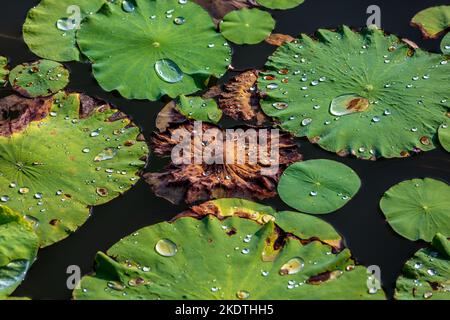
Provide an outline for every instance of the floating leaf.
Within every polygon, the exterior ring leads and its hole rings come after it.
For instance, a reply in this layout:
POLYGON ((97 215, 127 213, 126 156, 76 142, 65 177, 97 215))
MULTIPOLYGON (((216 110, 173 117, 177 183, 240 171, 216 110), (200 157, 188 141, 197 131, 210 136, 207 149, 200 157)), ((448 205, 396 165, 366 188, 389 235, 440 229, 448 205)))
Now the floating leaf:
POLYGON ((450 152, 450 129, 448 126, 448 124, 442 124, 438 132, 439 140, 443 148, 448 152, 450 152))
POLYGON ((439 127, 446 117, 447 109, 446 100, 450 91, 450 66, 442 55, 428 53, 419 49, 414 50, 393 35, 385 35, 383 31, 372 28, 365 29, 361 33, 357 33, 344 26, 338 32, 319 30, 317 34, 317 41, 303 34, 299 40, 282 45, 269 60, 266 66, 267 72, 260 74, 258 85, 266 99, 260 102, 265 113, 279 120, 281 127, 297 136, 306 136, 326 150, 336 152, 341 156, 353 154, 362 159, 390 158, 407 156, 412 152, 427 151, 435 148, 435 136, 439 127))
POLYGON ((220 29, 223 36, 227 39, 237 44, 255 44, 260 42, 267 38, 275 27, 275 21, 269 13, 258 9, 241 9, 228 13, 220 24, 220 29))
POLYGON ((258 3, 263 6, 272 9, 290 9, 295 7, 303 3, 305 1, 303 0, 257 0, 258 3))
POLYGON ((202 6, 206 10, 209 12, 213 19, 216 23, 220 22, 225 15, 232 11, 244 8, 253 7, 257 5, 254 0, 192 0, 202 6))
POLYGON ((402 274, 397 280, 396 285, 395 298, 399 300, 450 300, 450 241, 444 236, 438 233, 434 238, 432 244, 433 248, 425 248, 417 251, 411 259, 407 261, 402 270, 402 274))
POLYGON ((103 6, 101 10, 87 19, 78 33, 77 40, 81 50, 93 63, 93 74, 104 90, 109 91, 117 90, 125 98, 157 100, 165 95, 175 97, 181 94, 188 94, 203 89, 211 76, 220 77, 227 69, 231 52, 225 40, 216 30, 206 11, 196 4, 189 1, 181 3, 177 0, 158 0, 152 1, 136 0, 135 9, 131 12, 125 11, 120 5, 109 3, 103 6))
POLYGON ((184 123, 170 127, 167 131, 160 133, 155 133, 152 140, 152 149, 157 156, 171 156, 172 162, 163 172, 144 174, 145 180, 149 183, 156 195, 164 198, 173 203, 194 203, 215 198, 232 197, 239 197, 255 199, 261 199, 276 196, 276 186, 282 171, 290 164, 301 159, 297 146, 289 135, 272 135, 270 130, 263 129, 241 128, 229 134, 215 126, 206 123, 200 124, 184 123), (246 139, 250 136, 257 139, 246 139), (263 139, 267 139, 267 143, 263 143, 263 139))
MULTIPOLYGON (((0 300, 6 299, 20 284, 23 280, 29 268, 35 260, 38 248, 38 237, 29 223, 20 215, 7 207, 0 205, 0 300)), ((1 196, 2 202, 6 196, 1 196)))
POLYGON ((96 258, 95 274, 83 278, 78 289, 73 294, 75 299, 162 299, 166 300, 183 299, 247 299, 251 300, 298 299, 318 300, 323 299, 385 299, 382 289, 370 294, 367 288, 368 273, 364 266, 355 266, 348 249, 334 247, 322 241, 321 235, 337 234, 332 227, 317 218, 297 213, 288 214, 282 213, 276 214, 275 221, 271 219, 259 223, 252 218, 244 217, 245 213, 257 210, 263 217, 273 214, 273 210, 258 204, 236 199, 225 199, 204 204, 214 210, 217 204, 225 215, 218 216, 216 212, 198 214, 191 211, 182 215, 171 223, 162 223, 144 228, 118 242, 105 254, 99 253, 96 258), (294 216, 299 219, 297 224, 302 232, 288 233, 283 227, 295 221, 294 216), (305 235, 311 235, 313 230, 319 232, 308 239, 299 238, 305 235), (271 253, 271 259, 265 259, 265 253, 271 253), (233 210, 233 203, 239 206, 233 210))
POLYGON ((0 100, 1 115, 6 116, 0 123, 0 195, 5 196, 4 203, 13 209, 26 214, 35 227, 43 248, 66 237, 84 223, 89 216, 91 206, 103 204, 117 197, 133 186, 137 179, 136 173, 145 166, 143 161, 149 151, 139 135, 139 131, 124 114, 112 109, 106 104, 81 94, 71 94, 59 93, 52 98, 46 99, 27 99, 16 96, 10 96, 0 100), (111 148, 115 157, 98 158, 111 148))
POLYGON ((431 7, 421 11, 415 15, 411 21, 411 25, 418 27, 421 31, 424 37, 433 39, 438 37, 441 33, 450 27, 450 6, 446 5, 441 6, 431 7))
POLYGON ((9 80, 14 90, 26 97, 42 97, 51 95, 65 88, 69 82, 69 71, 62 65, 60 63, 48 60, 39 60, 31 63, 24 63, 17 66, 10 72, 9 80))
POLYGON ((310 160, 293 164, 285 170, 280 180, 278 187, 278 191, 281 198, 285 203, 298 210, 304 212, 318 214, 323 214, 333 212, 344 206, 358 191, 361 185, 361 182, 357 174, 350 168, 343 164, 334 161, 333 160, 310 160))
POLYGON ((75 36, 82 20, 87 16, 97 11, 107 0, 42 0, 38 5, 30 10, 23 27, 23 36, 24 40, 32 52, 43 58, 59 61, 83 60, 76 44, 75 36))
POLYGON ((447 55, 450 55, 450 32, 443 37, 440 47, 442 52, 447 55))
POLYGON ((2 86, 6 85, 8 78, 9 71, 8 66, 8 60, 6 57, 0 56, 0 86, 2 86))
POLYGON ((218 123, 222 116, 222 111, 218 108, 217 104, 214 100, 210 99, 205 100, 200 97, 187 97, 182 94, 179 99, 177 106, 178 111, 188 119, 213 123, 218 123))
POLYGON ((450 188, 446 183, 428 178, 423 179, 416 179, 404 181, 390 188, 383 196, 380 202, 381 209, 386 217, 388 222, 397 233, 410 240, 414 241, 420 239, 430 242, 436 233, 440 233, 446 236, 450 236, 450 215, 449 211, 450 203, 450 188))

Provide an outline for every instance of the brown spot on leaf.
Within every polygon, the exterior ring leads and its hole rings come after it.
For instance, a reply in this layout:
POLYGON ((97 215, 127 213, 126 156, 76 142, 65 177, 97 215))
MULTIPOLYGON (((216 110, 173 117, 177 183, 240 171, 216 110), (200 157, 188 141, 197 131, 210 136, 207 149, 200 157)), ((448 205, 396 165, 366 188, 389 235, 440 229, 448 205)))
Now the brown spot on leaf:
POLYGON ((237 232, 237 231, 233 226, 231 229, 226 232, 226 233, 228 236, 232 236, 236 234, 237 232))
POLYGON ((80 104, 79 111, 79 115, 80 119, 88 118, 88 117, 92 115, 96 108, 100 105, 106 104, 102 101, 98 99, 96 99, 84 94, 79 94, 80 104))
POLYGON ((333 280, 339 277, 342 273, 342 271, 338 270, 334 271, 327 271, 323 273, 313 276, 310 277, 307 281, 308 284, 315 285, 319 285, 327 281, 333 280))
POLYGON ((365 98, 359 97, 360 98, 356 98, 349 101, 346 106, 346 109, 355 112, 362 112, 368 109, 369 105, 369 100, 365 98))
POLYGON ((42 98, 30 99, 21 97, 17 95, 13 95, 0 99, 0 136, 10 136, 14 133, 20 132, 28 127, 29 123, 35 121, 39 121, 43 119, 48 115, 52 105, 51 100, 42 98))
POLYGON ((99 196, 104 197, 108 196, 109 193, 107 189, 105 188, 97 188, 96 191, 99 196))
POLYGON ((280 46, 286 43, 287 43, 291 42, 295 40, 295 38, 289 35, 284 34, 272 33, 270 36, 265 39, 265 41, 269 44, 276 46, 280 46))
POLYGON ((58 219, 52 219, 49 223, 50 225, 55 226, 59 224, 60 222, 60 220, 58 219))

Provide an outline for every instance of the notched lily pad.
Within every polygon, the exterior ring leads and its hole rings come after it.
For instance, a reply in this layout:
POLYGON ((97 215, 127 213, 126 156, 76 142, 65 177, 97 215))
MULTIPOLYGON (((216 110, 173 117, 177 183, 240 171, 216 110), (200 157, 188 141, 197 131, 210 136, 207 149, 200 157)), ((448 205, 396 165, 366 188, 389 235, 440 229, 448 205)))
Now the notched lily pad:
POLYGON ((425 248, 417 251, 411 259, 407 261, 402 270, 402 275, 398 278, 396 283, 395 298, 399 300, 450 300, 450 242, 444 235, 438 234, 433 239, 432 248, 425 248))
POLYGON ((444 5, 442 6, 431 7, 421 11, 414 16, 411 21, 411 25, 419 28, 425 38, 431 38, 433 39, 439 37, 439 35, 450 27, 450 5, 444 5))
POLYGON ((269 130, 261 129, 241 128, 235 131, 232 137, 227 139, 227 135, 225 131, 215 126, 205 123, 201 126, 190 123, 184 123, 170 127, 166 132, 155 133, 152 139, 152 149, 157 156, 172 156, 172 163, 161 173, 145 173, 144 177, 157 195, 166 199, 173 203, 195 203, 206 200, 225 197, 240 197, 254 199, 261 199, 276 196, 276 188, 281 172, 290 164, 301 159, 297 146, 289 135, 283 134, 274 139, 269 130), (247 139, 249 132, 267 139, 267 148, 259 144, 260 140, 255 141, 256 145, 247 139), (261 146, 260 152, 253 153, 257 148, 261 146), (276 158, 275 162, 270 161, 276 158))
POLYGON ((2 86, 6 85, 8 78, 9 71, 8 66, 8 60, 6 57, 0 56, 0 86, 2 86))
POLYGON ((380 202, 380 207, 386 217, 387 221, 396 232, 406 238, 413 241, 420 239, 430 242, 437 233, 440 233, 447 237, 450 237, 450 214, 448 209, 450 208, 450 188, 446 183, 428 178, 423 179, 416 179, 404 181, 390 188, 383 196, 380 202))
POLYGON ((76 32, 81 26, 82 20, 87 16, 97 11, 107 0, 42 0, 38 5, 29 11, 23 27, 23 36, 24 40, 32 52, 40 57, 57 61, 63 61, 82 60, 82 56, 77 47, 75 39, 76 32))
POLYGON ((263 6, 272 9, 290 9, 295 7, 303 3, 305 1, 303 0, 257 0, 258 3, 263 6))
POLYGON ((450 129, 448 125, 449 124, 442 124, 438 132, 439 140, 443 148, 448 152, 450 152, 450 129))
POLYGON ((269 36, 275 27, 275 21, 269 13, 258 9, 240 9, 229 13, 224 17, 220 24, 220 31, 225 38, 237 44, 255 44, 261 42, 269 36))
POLYGON ((66 237, 84 223, 89 216, 91 206, 103 204, 117 197, 133 186, 138 179, 137 173, 144 167, 148 149, 140 134, 139 129, 123 114, 103 102, 78 93, 70 94, 60 93, 50 98, 28 99, 17 96, 10 96, 0 100, 0 188, 4 203, 13 209, 26 215, 33 224, 40 239, 40 247, 45 247, 66 237))
POLYGON ((166 0, 135 0, 132 9, 125 10, 120 4, 106 3, 97 13, 92 15, 83 23, 83 27, 77 32, 77 41, 81 50, 93 63, 93 74, 103 89, 107 91, 117 90, 123 97, 131 99, 143 99, 156 100, 166 95, 173 98, 181 94, 189 94, 205 88, 211 76, 220 78, 228 68, 231 51, 222 35, 217 32, 207 12, 198 5, 190 1, 166 0))
POLYGON ((176 105, 179 112, 188 119, 213 123, 216 124, 219 122, 222 117, 222 111, 218 107, 217 103, 212 99, 204 99, 200 97, 188 97, 181 95, 176 105))
POLYGON ((278 192, 282 200, 293 208, 306 213, 321 214, 329 213, 337 210, 345 205, 358 191, 361 185, 361 182, 357 174, 350 168, 343 164, 334 161, 333 160, 310 160, 293 164, 285 170, 281 177, 278 187, 278 192))
POLYGON ((349 250, 342 247, 336 248, 322 241, 322 236, 339 237, 331 226, 317 218, 297 213, 276 213, 269 207, 239 199, 222 199, 209 202, 181 215, 171 223, 162 223, 144 228, 125 238, 108 250, 107 255, 101 253, 97 254, 95 274, 82 278, 80 288, 73 292, 74 299, 161 299, 165 300, 186 299, 238 299, 242 300, 307 299, 313 300, 328 299, 385 299, 383 290, 368 292, 367 285, 368 274, 364 266, 355 266, 349 250), (283 229, 299 218, 294 230, 283 229), (255 214, 262 219, 255 219, 255 214))
MULTIPOLYGON (((7 299, 21 283, 25 277, 29 268, 35 260, 39 245, 37 236, 29 222, 18 213, 13 211, 6 206, 0 205, 0 300, 7 299)), ((6 199, 5 196, 0 196, 2 202, 6 199)))
POLYGON ((48 60, 39 60, 34 62, 21 64, 15 67, 9 74, 9 80, 14 90, 26 97, 43 97, 51 95, 65 88, 69 82, 69 71, 60 63, 48 60))
POLYGON ((260 73, 258 84, 264 98, 260 103, 266 114, 278 120, 283 129, 297 136, 305 136, 325 149, 343 156, 351 154, 363 159, 368 159, 404 157, 418 152, 431 150, 435 148, 437 130, 447 117, 447 112, 450 88, 450 65, 445 56, 411 48, 395 35, 385 35, 383 31, 373 28, 367 28, 358 33, 345 26, 336 31, 318 30, 316 40, 304 35, 295 41, 279 47, 266 65, 266 72, 260 73))

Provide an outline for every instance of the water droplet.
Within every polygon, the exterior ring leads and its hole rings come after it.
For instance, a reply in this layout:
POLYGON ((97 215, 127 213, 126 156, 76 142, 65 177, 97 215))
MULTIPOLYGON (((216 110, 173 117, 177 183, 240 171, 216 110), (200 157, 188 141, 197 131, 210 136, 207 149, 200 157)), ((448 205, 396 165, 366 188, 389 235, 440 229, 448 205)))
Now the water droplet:
POLYGON ((21 194, 25 194, 29 192, 29 188, 25 187, 21 187, 19 190, 20 195, 21 194))
POLYGON ((349 196, 345 195, 340 198, 343 200, 348 200, 349 198, 349 196))
POLYGON ((316 110, 320 109, 320 105, 315 105, 314 104, 313 109, 316 110))
POLYGON ((278 110, 283 110, 287 108, 288 108, 288 104, 283 102, 276 102, 272 104, 273 107, 278 110))
POLYGON ((415 127, 413 128, 411 128, 412 133, 413 132, 417 132, 419 130, 415 127))
POLYGON ((11 188, 15 188, 17 186, 16 183, 12 182, 9 184, 10 189, 11 188))
POLYGON ((272 90, 276 89, 278 88, 278 84, 274 83, 270 83, 272 84, 268 84, 266 87, 267 89, 272 90))
POLYGON ((434 269, 428 269, 427 272, 430 276, 434 276, 438 274, 437 273, 434 269))
POLYGON ((244 248, 241 252, 243 254, 247 254, 251 251, 247 248, 244 248))
POLYGON ((375 116, 372 118, 372 122, 376 123, 380 122, 381 119, 379 118, 381 117, 375 116))
POLYGON ((107 283, 107 287, 114 290, 118 291, 122 291, 126 288, 125 287, 122 283, 115 281, 110 281, 107 283))
POLYGON ((94 131, 90 133, 90 137, 95 137, 99 136, 100 133, 96 131, 94 131))
POLYGON ((9 196, 5 195, 3 196, 1 196, 0 199, 1 202, 8 202, 10 200, 9 196))
POLYGON ((123 2, 122 0, 122 8, 124 11, 129 13, 134 11, 135 9, 135 7, 131 1, 124 0, 123 2))
POLYGON ((321 82, 324 82, 326 79, 326 77, 323 77, 319 78, 320 83, 321 82))
POLYGON ((215 46, 215 44, 211 43, 210 44, 209 43, 207 47, 210 48, 214 48, 215 46))
POLYGON ((359 96, 354 94, 347 94, 336 97, 332 101, 330 107, 330 113, 337 116, 342 116, 350 114, 357 112, 362 112, 368 109, 369 105, 368 99, 359 96))
POLYGON ((301 125, 303 126, 307 126, 312 123, 312 119, 310 118, 306 118, 302 120, 301 125))
POLYGON ((57 115, 57 113, 55 112, 51 112, 49 113, 51 117, 56 117, 57 115))
POLYGON ((317 196, 318 193, 315 191, 311 191, 310 194, 310 196, 314 196, 312 197, 317 196))
POLYGON ((183 25, 186 21, 186 19, 185 18, 180 16, 181 17, 177 17, 174 19, 174 23, 177 25, 183 25))
POLYGON ((175 83, 179 82, 183 79, 184 75, 183 73, 177 64, 173 61, 169 59, 161 59, 157 61, 156 62, 154 66, 154 67, 157 74, 162 80, 167 82, 170 83, 175 83))
POLYGON ((159 254, 165 257, 170 257, 175 256, 178 250, 177 246, 175 243, 168 239, 161 239, 156 243, 155 247, 155 251, 159 254))
POLYGON ((414 268, 417 269, 418 269, 422 268, 423 264, 419 262, 417 262, 414 264, 414 268))
POLYGON ((247 291, 241 290, 236 293, 236 297, 241 300, 248 299, 250 295, 251 294, 247 291))
POLYGON ((35 199, 42 199, 43 195, 42 193, 36 193, 34 196, 35 199))
POLYGON ((60 18, 62 19, 58 19, 56 23, 56 27, 60 30, 65 31, 73 30, 75 29, 77 25, 75 20, 70 18, 60 18))
POLYGON ((211 290, 212 292, 216 292, 220 289, 217 287, 212 287, 211 290))
POLYGON ((384 113, 383 114, 387 116, 390 115, 391 115, 391 111, 388 109, 384 110, 384 113))
POLYGON ((295 274, 299 272, 303 269, 304 265, 304 261, 300 258, 296 257, 291 259, 281 267, 279 271, 280 275, 290 275, 295 274))
POLYGON ((315 80, 311 82, 311 86, 317 86, 319 83, 319 81, 315 80))
POLYGON ((415 76, 411 78, 413 79, 411 80, 415 81, 419 80, 419 77, 417 76, 415 76))
POLYGON ((376 287, 371 287, 368 289, 368 293, 371 294, 376 294, 378 292, 378 288, 376 287))
POLYGON ((423 296, 425 299, 428 299, 432 297, 433 295, 434 294, 430 291, 428 291, 424 293, 423 296))
POLYGON ((179 0, 179 2, 178 0, 179 4, 185 4, 189 1, 187 0, 179 0))
POLYGON ((150 267, 144 266, 143 268, 142 266, 142 271, 145 272, 149 272, 151 270, 150 267))
POLYGON ((90 151, 90 149, 89 148, 85 148, 81 151, 84 153, 89 153, 90 151))
POLYGON ((424 75, 423 78, 424 79, 426 80, 430 78, 430 76, 428 75, 424 75))
POLYGON ((96 156, 95 155, 94 162, 99 162, 113 159, 117 154, 118 153, 117 149, 110 148, 106 148, 96 156))
POLYGON ((267 271, 261 270, 261 274, 263 277, 267 277, 269 274, 269 272, 267 271))

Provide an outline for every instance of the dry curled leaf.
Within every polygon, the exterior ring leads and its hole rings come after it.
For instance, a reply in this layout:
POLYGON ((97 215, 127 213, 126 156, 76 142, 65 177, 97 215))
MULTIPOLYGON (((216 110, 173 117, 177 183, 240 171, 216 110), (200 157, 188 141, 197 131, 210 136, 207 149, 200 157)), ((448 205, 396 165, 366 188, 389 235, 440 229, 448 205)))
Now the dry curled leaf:
POLYGON ((226 132, 216 126, 204 123, 199 128, 190 122, 170 127, 166 132, 155 133, 152 139, 153 150, 157 156, 167 156, 172 155, 172 161, 163 173, 147 173, 143 176, 157 195, 177 204, 183 201, 189 204, 210 199, 229 197, 238 197, 254 199, 265 199, 276 195, 276 187, 281 174, 288 165, 302 159, 296 145, 288 134, 281 134, 278 139, 271 135, 271 130, 242 128, 241 130, 235 130, 233 136, 227 136, 226 132), (260 137, 256 142, 247 136, 250 132, 255 133, 260 137), (261 144, 261 136, 267 140, 267 144, 261 144))
POLYGON ((249 8, 259 6, 255 0, 194 0, 197 4, 201 5, 204 9, 208 11, 216 24, 218 24, 226 14, 234 10, 245 8, 249 8))
POLYGON ((272 34, 267 37, 265 41, 270 45, 279 46, 283 45, 283 44, 291 42, 295 40, 295 38, 289 35, 285 34, 272 33, 272 34))

